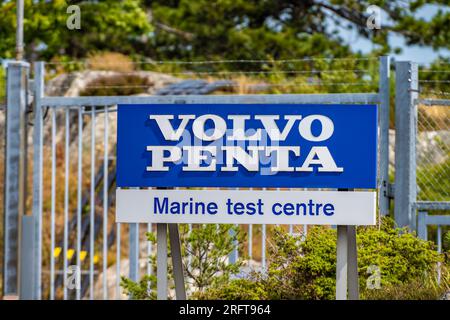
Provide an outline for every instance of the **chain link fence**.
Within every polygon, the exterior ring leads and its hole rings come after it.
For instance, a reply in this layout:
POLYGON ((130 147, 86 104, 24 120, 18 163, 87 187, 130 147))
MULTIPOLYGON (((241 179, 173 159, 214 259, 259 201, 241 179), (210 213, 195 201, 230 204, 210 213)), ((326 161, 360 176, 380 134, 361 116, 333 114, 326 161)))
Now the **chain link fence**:
POLYGON ((447 106, 429 106, 419 105, 418 110, 418 119, 417 126, 418 132, 416 141, 417 153, 417 174, 418 196, 419 201, 450 201, 450 108, 447 106))
MULTIPOLYGON (((422 207, 419 207, 418 218, 418 234, 421 238, 435 240, 437 251, 441 253, 444 247, 444 240, 450 229, 450 216, 448 212, 450 200, 450 64, 441 64, 432 68, 419 70, 419 87, 420 95, 417 107, 417 130, 416 141, 417 167, 416 171, 417 187, 417 203, 422 202, 422 207)), ((441 265, 438 263, 438 282, 441 282, 441 265)))
POLYGON ((420 77, 419 81, 420 89, 420 102, 418 108, 417 130, 416 143, 417 165, 417 201, 442 202, 450 201, 450 107, 448 103, 450 96, 450 65, 442 65, 442 70, 420 70, 420 77), (423 103, 425 99, 429 103, 423 103))

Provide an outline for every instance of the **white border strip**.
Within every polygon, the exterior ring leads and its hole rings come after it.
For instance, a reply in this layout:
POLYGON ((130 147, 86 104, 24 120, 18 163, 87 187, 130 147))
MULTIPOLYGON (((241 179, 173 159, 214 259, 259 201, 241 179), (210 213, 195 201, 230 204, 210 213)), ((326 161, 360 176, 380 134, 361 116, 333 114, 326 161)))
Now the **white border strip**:
POLYGON ((116 189, 116 221, 120 223, 175 223, 250 224, 288 224, 321 225, 376 225, 376 191, 296 191, 288 190, 284 191, 268 190, 190 190, 116 189), (237 202, 239 202, 249 210, 234 207, 237 202), (275 214, 274 210, 279 213, 284 207, 285 213, 275 214), (197 208, 197 213, 195 213, 195 203, 200 203, 197 208), (182 211, 184 202, 184 213, 169 213, 182 211), (209 207, 211 211, 207 210, 208 203, 214 203, 209 207), (246 213, 236 214, 241 211, 246 213))

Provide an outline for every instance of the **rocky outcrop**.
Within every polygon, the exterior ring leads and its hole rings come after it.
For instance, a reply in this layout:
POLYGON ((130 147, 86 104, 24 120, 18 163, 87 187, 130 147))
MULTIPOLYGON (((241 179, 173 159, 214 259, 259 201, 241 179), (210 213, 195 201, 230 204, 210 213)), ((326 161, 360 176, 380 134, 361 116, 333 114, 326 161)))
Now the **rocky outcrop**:
MULTIPOLYGON (((81 72, 76 72, 68 74, 62 74, 50 80, 46 85, 46 95, 51 96, 62 96, 73 97, 78 96, 94 81, 101 78, 116 77, 124 74, 124 73, 112 71, 83 71, 81 72)), ((158 90, 170 84, 180 81, 180 79, 161 73, 146 71, 136 71, 128 74, 147 79, 152 85, 147 88, 145 94, 152 95, 158 90)))
MULTIPOLYGON (((443 163, 444 161, 448 160, 448 146, 450 146, 450 130, 440 130, 438 131, 433 131, 419 132, 417 137, 416 144, 417 166, 435 164, 443 163)), ((390 170, 394 170, 395 166, 395 130, 389 130, 389 137, 390 141, 389 150, 389 156, 390 170)))

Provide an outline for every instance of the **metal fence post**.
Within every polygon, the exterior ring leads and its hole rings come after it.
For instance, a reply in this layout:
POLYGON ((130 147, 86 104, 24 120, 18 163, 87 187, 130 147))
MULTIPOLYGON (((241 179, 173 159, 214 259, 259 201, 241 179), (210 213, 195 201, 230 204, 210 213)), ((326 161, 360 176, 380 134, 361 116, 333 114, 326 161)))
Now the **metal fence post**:
POLYGON ((380 132, 379 145, 380 158, 379 169, 380 170, 379 175, 379 209, 380 215, 385 215, 389 214, 389 194, 388 190, 389 186, 389 135, 390 113, 390 56, 380 56, 379 73, 379 90, 380 100, 379 123, 380 132))
POLYGON ((359 289, 358 266, 357 248, 356 233, 356 226, 350 224, 347 228, 347 242, 348 240, 347 246, 348 246, 347 250, 348 268, 347 266, 348 289, 348 295, 350 300, 359 300, 359 289))
POLYGON ((129 273, 130 279, 136 282, 139 281, 139 223, 133 223, 129 225, 129 260, 130 266, 129 273))
POLYGON ((168 248, 167 241, 167 232, 168 224, 158 223, 157 226, 157 300, 167 300, 168 296, 168 286, 167 271, 168 266, 167 261, 168 248))
POLYGON ((336 274, 336 300, 347 300, 347 292, 348 284, 347 280, 348 272, 348 239, 347 226, 343 225, 337 225, 337 251, 336 274))
MULTIPOLYGON (((238 244, 237 241, 233 241, 234 245, 236 245, 236 247, 229 255, 229 263, 231 264, 235 264, 237 261, 238 256, 237 251, 238 250, 237 248, 238 244)), ((229 231, 229 235, 232 239, 235 235, 235 231, 232 229, 230 229, 229 231)))
POLYGON ((7 93, 5 143, 5 166, 4 189, 4 233, 3 290, 4 296, 17 296, 19 293, 20 280, 19 275, 20 264, 19 259, 20 225, 20 216, 25 215, 26 187, 26 149, 27 135, 26 106, 27 94, 26 90, 29 64, 22 62, 9 62, 7 69, 7 93))
POLYGON ((419 211, 418 214, 418 223, 417 227, 418 237, 424 240, 428 240, 427 237, 427 226, 426 222, 428 214, 428 213, 423 211, 419 211))
POLYGON ((45 67, 43 62, 36 62, 34 69, 34 115, 33 138, 33 187, 32 192, 33 196, 32 205, 32 215, 34 216, 35 230, 34 234, 35 238, 34 245, 34 264, 33 271, 35 275, 33 278, 34 284, 34 299, 41 299, 41 273, 42 251, 41 231, 42 227, 42 188, 43 184, 42 169, 43 159, 42 155, 43 137, 43 116, 40 101, 44 96, 44 83, 45 67))
POLYGON ((33 277, 35 276, 34 270, 34 254, 33 250, 35 237, 34 235, 35 231, 35 227, 34 216, 29 215, 27 216, 22 216, 21 233, 21 244, 20 251, 21 249, 20 264, 21 265, 20 272, 20 300, 30 300, 34 299, 34 281, 33 277))
POLYGON ((395 162, 395 221, 399 227, 408 226, 412 232, 416 228, 416 217, 414 205, 416 198, 416 145, 417 117, 417 109, 415 103, 418 93, 418 66, 416 62, 396 62, 396 99, 395 97, 396 111, 395 123, 396 129, 395 162))
POLYGON ((171 251, 173 271, 174 280, 175 284, 176 298, 178 300, 186 300, 186 294, 184 276, 184 272, 182 260, 182 256, 180 239, 179 234, 178 224, 168 224, 170 245, 171 245, 171 251))

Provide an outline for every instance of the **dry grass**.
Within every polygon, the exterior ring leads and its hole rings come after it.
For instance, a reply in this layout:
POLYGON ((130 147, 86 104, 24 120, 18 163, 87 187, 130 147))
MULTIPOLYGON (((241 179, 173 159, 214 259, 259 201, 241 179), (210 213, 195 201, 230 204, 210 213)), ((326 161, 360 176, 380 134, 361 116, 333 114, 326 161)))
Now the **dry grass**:
POLYGON ((133 62, 129 57, 124 55, 120 53, 110 52, 103 52, 95 54, 89 56, 87 60, 87 67, 92 70, 101 70, 123 72, 130 72, 135 70, 133 62))
POLYGON ((448 130, 450 129, 450 108, 446 106, 428 106, 420 105, 418 108, 419 117, 419 121, 423 122, 422 126, 420 126, 417 128, 421 131, 448 130))
POLYGON ((136 75, 129 74, 125 75, 119 75, 103 76, 89 82, 84 90, 79 94, 82 96, 121 96, 119 95, 128 96, 135 95, 148 92, 149 88, 153 88, 154 84, 151 80, 146 77, 136 75))

